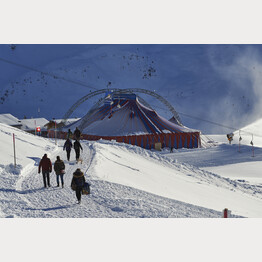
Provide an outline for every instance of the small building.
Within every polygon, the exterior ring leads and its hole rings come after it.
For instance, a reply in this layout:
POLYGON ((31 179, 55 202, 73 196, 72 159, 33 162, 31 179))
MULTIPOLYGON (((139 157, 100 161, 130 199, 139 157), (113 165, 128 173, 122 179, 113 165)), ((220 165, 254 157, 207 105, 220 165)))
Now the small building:
POLYGON ((6 114, 0 114, 0 123, 3 123, 8 125, 14 127, 21 129, 22 125, 20 120, 12 115, 8 113, 6 114))
POLYGON ((47 119, 43 118, 32 118, 30 119, 21 119, 20 121, 22 125, 21 129, 27 132, 34 133, 36 129, 36 127, 40 127, 40 128, 42 131, 46 131, 45 125, 49 122, 47 119))
POLYGON ((67 125, 70 125, 74 123, 79 120, 81 119, 79 118, 69 118, 71 119, 67 119, 65 123, 64 120, 65 119, 53 119, 49 121, 45 124, 45 128, 48 130, 56 129, 54 128, 60 129, 67 125))

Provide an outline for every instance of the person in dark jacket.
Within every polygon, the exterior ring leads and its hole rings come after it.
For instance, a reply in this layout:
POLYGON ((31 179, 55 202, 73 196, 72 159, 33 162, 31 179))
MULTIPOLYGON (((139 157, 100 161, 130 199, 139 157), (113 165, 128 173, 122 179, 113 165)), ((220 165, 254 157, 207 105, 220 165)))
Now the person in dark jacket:
POLYGON ((63 150, 67 149, 66 150, 67 154, 67 160, 70 161, 70 154, 72 146, 73 146, 71 140, 68 138, 64 144, 63 150))
POLYGON ((54 168, 57 178, 57 187, 59 187, 59 177, 60 177, 62 185, 62 189, 64 186, 64 182, 63 178, 65 171, 65 165, 63 161, 61 160, 59 156, 57 156, 57 159, 54 164, 54 168))
POLYGON ((52 171, 52 165, 51 160, 47 157, 47 153, 46 155, 45 153, 41 160, 39 164, 38 171, 39 175, 42 168, 42 173, 43 177, 44 187, 50 187, 50 174, 52 171))
POLYGON ((75 188, 77 200, 78 200, 78 204, 82 203, 81 202, 82 189, 83 189, 85 181, 84 173, 79 169, 81 168, 77 168, 75 172, 73 173, 73 177, 71 183, 71 187, 74 191, 74 187, 75 188))
POLYGON ((77 126, 74 132, 74 137, 76 140, 80 140, 81 133, 79 129, 78 130, 77 126))
POLYGON ((78 161, 80 156, 80 148, 83 152, 83 149, 79 141, 77 139, 74 143, 74 147, 76 155, 76 161, 78 161))
POLYGON ((71 130, 69 128, 68 131, 67 137, 68 139, 72 139, 73 134, 71 130))

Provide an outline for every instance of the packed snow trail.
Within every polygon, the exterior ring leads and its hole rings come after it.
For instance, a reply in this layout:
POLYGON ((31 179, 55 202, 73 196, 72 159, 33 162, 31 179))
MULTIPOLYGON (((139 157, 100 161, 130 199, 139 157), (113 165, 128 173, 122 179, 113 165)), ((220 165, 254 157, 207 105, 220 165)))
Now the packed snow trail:
MULTIPOLYGON (((196 206, 156 195, 137 189, 131 187, 105 181, 102 180, 90 173, 90 167, 96 164, 93 161, 95 153, 92 143, 82 142, 83 150, 81 157, 83 158, 83 163, 76 164, 73 160, 75 157, 74 151, 71 151, 71 162, 65 161, 66 169, 66 174, 64 175, 65 187, 56 188, 56 177, 53 171, 50 176, 51 188, 44 188, 43 183, 42 174, 38 174, 38 164, 41 158, 36 158, 34 166, 28 167, 17 179, 17 174, 8 173, 2 181, 2 188, 0 194, 2 204, 0 212, 0 217, 22 217, 27 218, 31 217, 40 218, 58 218, 67 217, 76 218, 81 217, 104 218, 117 217, 121 218, 128 217, 139 218, 154 217, 158 218, 163 217, 221 217, 221 212, 216 211, 196 206), (82 196, 82 201, 81 205, 76 204, 75 192, 71 190, 70 186, 73 173, 78 166, 85 174, 86 180, 91 183, 91 195, 87 196, 82 196)), ((62 159, 66 159, 66 153, 62 149, 63 141, 58 141, 59 145, 59 150, 49 156, 52 160, 56 159, 56 155, 60 155, 62 159)))

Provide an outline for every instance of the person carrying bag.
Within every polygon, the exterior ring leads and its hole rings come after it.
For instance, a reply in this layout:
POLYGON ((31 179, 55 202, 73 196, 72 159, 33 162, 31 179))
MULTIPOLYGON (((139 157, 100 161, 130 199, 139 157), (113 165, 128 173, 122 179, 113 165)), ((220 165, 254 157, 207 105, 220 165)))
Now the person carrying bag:
POLYGON ((78 201, 78 204, 82 203, 81 202, 81 197, 83 188, 85 184, 85 180, 84 173, 79 169, 81 168, 77 168, 75 172, 73 173, 73 177, 71 182, 71 186, 72 190, 76 192, 76 197, 78 201))
POLYGON ((57 187, 59 187, 59 178, 60 176, 62 187, 63 189, 64 187, 64 181, 63 177, 65 173, 65 165, 63 161, 61 160, 59 156, 57 156, 57 159, 54 164, 54 168, 57 178, 57 187))

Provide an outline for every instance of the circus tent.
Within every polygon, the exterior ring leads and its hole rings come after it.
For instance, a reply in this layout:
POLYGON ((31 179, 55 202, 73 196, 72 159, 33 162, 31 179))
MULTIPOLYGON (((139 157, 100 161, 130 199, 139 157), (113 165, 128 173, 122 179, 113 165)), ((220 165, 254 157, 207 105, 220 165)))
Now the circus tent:
POLYGON ((109 140, 115 140, 118 142, 122 142, 135 145, 149 149, 154 148, 156 143, 161 143, 161 147, 178 148, 186 147, 187 148, 195 148, 200 146, 200 131, 191 129, 174 123, 157 114, 157 112, 143 105, 135 94, 124 94, 110 95, 109 93, 103 101, 103 103, 90 110, 83 118, 73 124, 66 127, 67 129, 69 128, 73 131, 76 126, 81 130, 83 139, 92 140, 104 139, 109 140))

